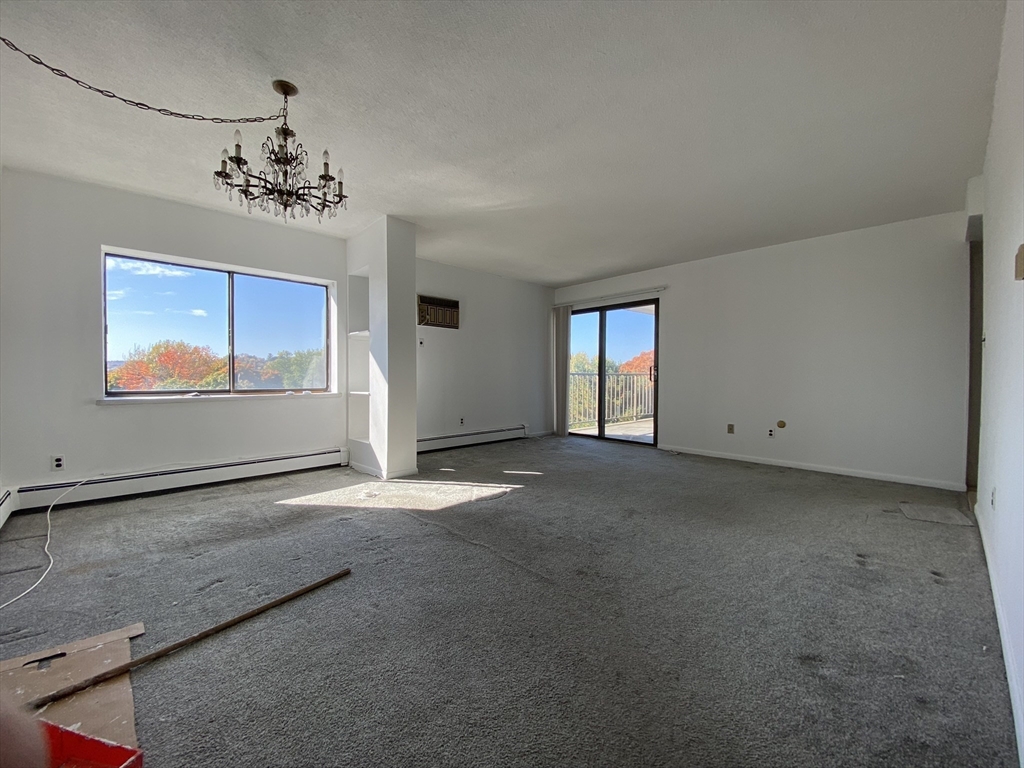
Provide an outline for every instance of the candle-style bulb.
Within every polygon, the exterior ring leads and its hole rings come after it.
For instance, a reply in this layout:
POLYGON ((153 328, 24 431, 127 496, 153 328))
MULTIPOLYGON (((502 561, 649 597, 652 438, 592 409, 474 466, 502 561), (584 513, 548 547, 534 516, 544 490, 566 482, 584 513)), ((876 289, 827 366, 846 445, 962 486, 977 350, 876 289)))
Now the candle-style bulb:
POLYGON ((344 174, 343 170, 340 165, 335 172, 336 179, 339 184, 344 181, 344 174))
POLYGON ((239 147, 242 143, 242 135, 239 129, 234 130, 234 143, 239 147))
POLYGON ((325 149, 323 153, 322 158, 323 162, 326 164, 330 162, 330 157, 329 153, 327 149, 325 149))
POLYGON ((229 153, 227 148, 222 149, 221 158, 222 161, 226 161, 229 157, 229 153))

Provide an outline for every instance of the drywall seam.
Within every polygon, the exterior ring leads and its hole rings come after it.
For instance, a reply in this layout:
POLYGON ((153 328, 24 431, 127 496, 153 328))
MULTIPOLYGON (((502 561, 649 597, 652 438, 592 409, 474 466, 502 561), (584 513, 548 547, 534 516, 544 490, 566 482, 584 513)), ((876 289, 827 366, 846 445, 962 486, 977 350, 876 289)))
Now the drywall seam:
MULTIPOLYGON (((1020 662, 1014 655, 1009 640, 1010 628, 993 568, 987 567, 999 631, 1003 658, 1007 674, 1007 679, 1015 728, 1018 739, 1018 746, 1020 763, 1024 768, 1024 750, 1020 750, 1021 738, 1024 734, 1024 692, 1020 686, 1020 662)), ((975 503, 974 512, 977 520, 987 564, 992 562, 990 544, 992 522, 985 507, 979 502, 975 503)))
POLYGON ((832 474, 870 479, 963 492, 967 490, 965 485, 945 481, 896 475, 828 466, 758 457, 659 444, 658 449, 683 453, 744 462, 786 467, 832 474))

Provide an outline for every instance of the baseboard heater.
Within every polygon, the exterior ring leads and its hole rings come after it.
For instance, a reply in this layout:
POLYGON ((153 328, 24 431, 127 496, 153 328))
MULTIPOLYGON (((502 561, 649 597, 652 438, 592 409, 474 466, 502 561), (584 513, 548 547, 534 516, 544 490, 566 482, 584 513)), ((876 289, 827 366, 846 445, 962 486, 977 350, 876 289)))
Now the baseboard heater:
POLYGON ((5 490, 0 498, 0 527, 2 527, 14 509, 13 497, 10 490, 5 490))
POLYGON ((423 452, 484 443, 523 438, 527 437, 527 424, 518 425, 500 428, 421 438, 417 438, 417 452, 423 452))
MULTIPOLYGON (((65 499, 67 503, 166 490, 190 486, 319 467, 345 465, 348 461, 347 449, 333 448, 304 453, 258 458, 107 476, 89 479, 65 499)), ((65 491, 78 485, 79 481, 73 480, 66 482, 23 486, 18 489, 18 509, 32 509, 50 504, 65 491)))

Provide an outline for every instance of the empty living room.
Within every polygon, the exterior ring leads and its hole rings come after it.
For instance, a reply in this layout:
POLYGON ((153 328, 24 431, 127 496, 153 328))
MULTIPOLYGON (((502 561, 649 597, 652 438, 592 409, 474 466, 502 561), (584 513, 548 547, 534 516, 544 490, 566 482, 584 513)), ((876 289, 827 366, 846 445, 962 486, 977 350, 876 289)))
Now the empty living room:
POLYGON ((256 766, 677 766, 699 768, 1024 768, 1024 0, 0 0, 0 768, 256 766))

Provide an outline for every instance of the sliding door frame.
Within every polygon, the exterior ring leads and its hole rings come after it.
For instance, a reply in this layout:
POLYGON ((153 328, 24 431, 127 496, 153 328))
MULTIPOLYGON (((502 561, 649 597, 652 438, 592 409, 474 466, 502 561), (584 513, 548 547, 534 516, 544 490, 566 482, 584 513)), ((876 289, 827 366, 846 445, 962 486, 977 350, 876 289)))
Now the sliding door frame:
POLYGON ((597 387, 598 391, 597 418, 598 435, 592 435, 570 432, 572 435, 597 439, 608 440, 621 443, 658 446, 659 415, 659 379, 658 370, 659 360, 660 298, 653 298, 575 310, 571 312, 571 316, 598 313, 599 323, 598 354, 598 372, 597 387), (612 311, 650 305, 654 306, 654 321, 653 396, 653 443, 649 444, 606 435, 605 420, 606 394, 606 354, 607 312, 612 311))

